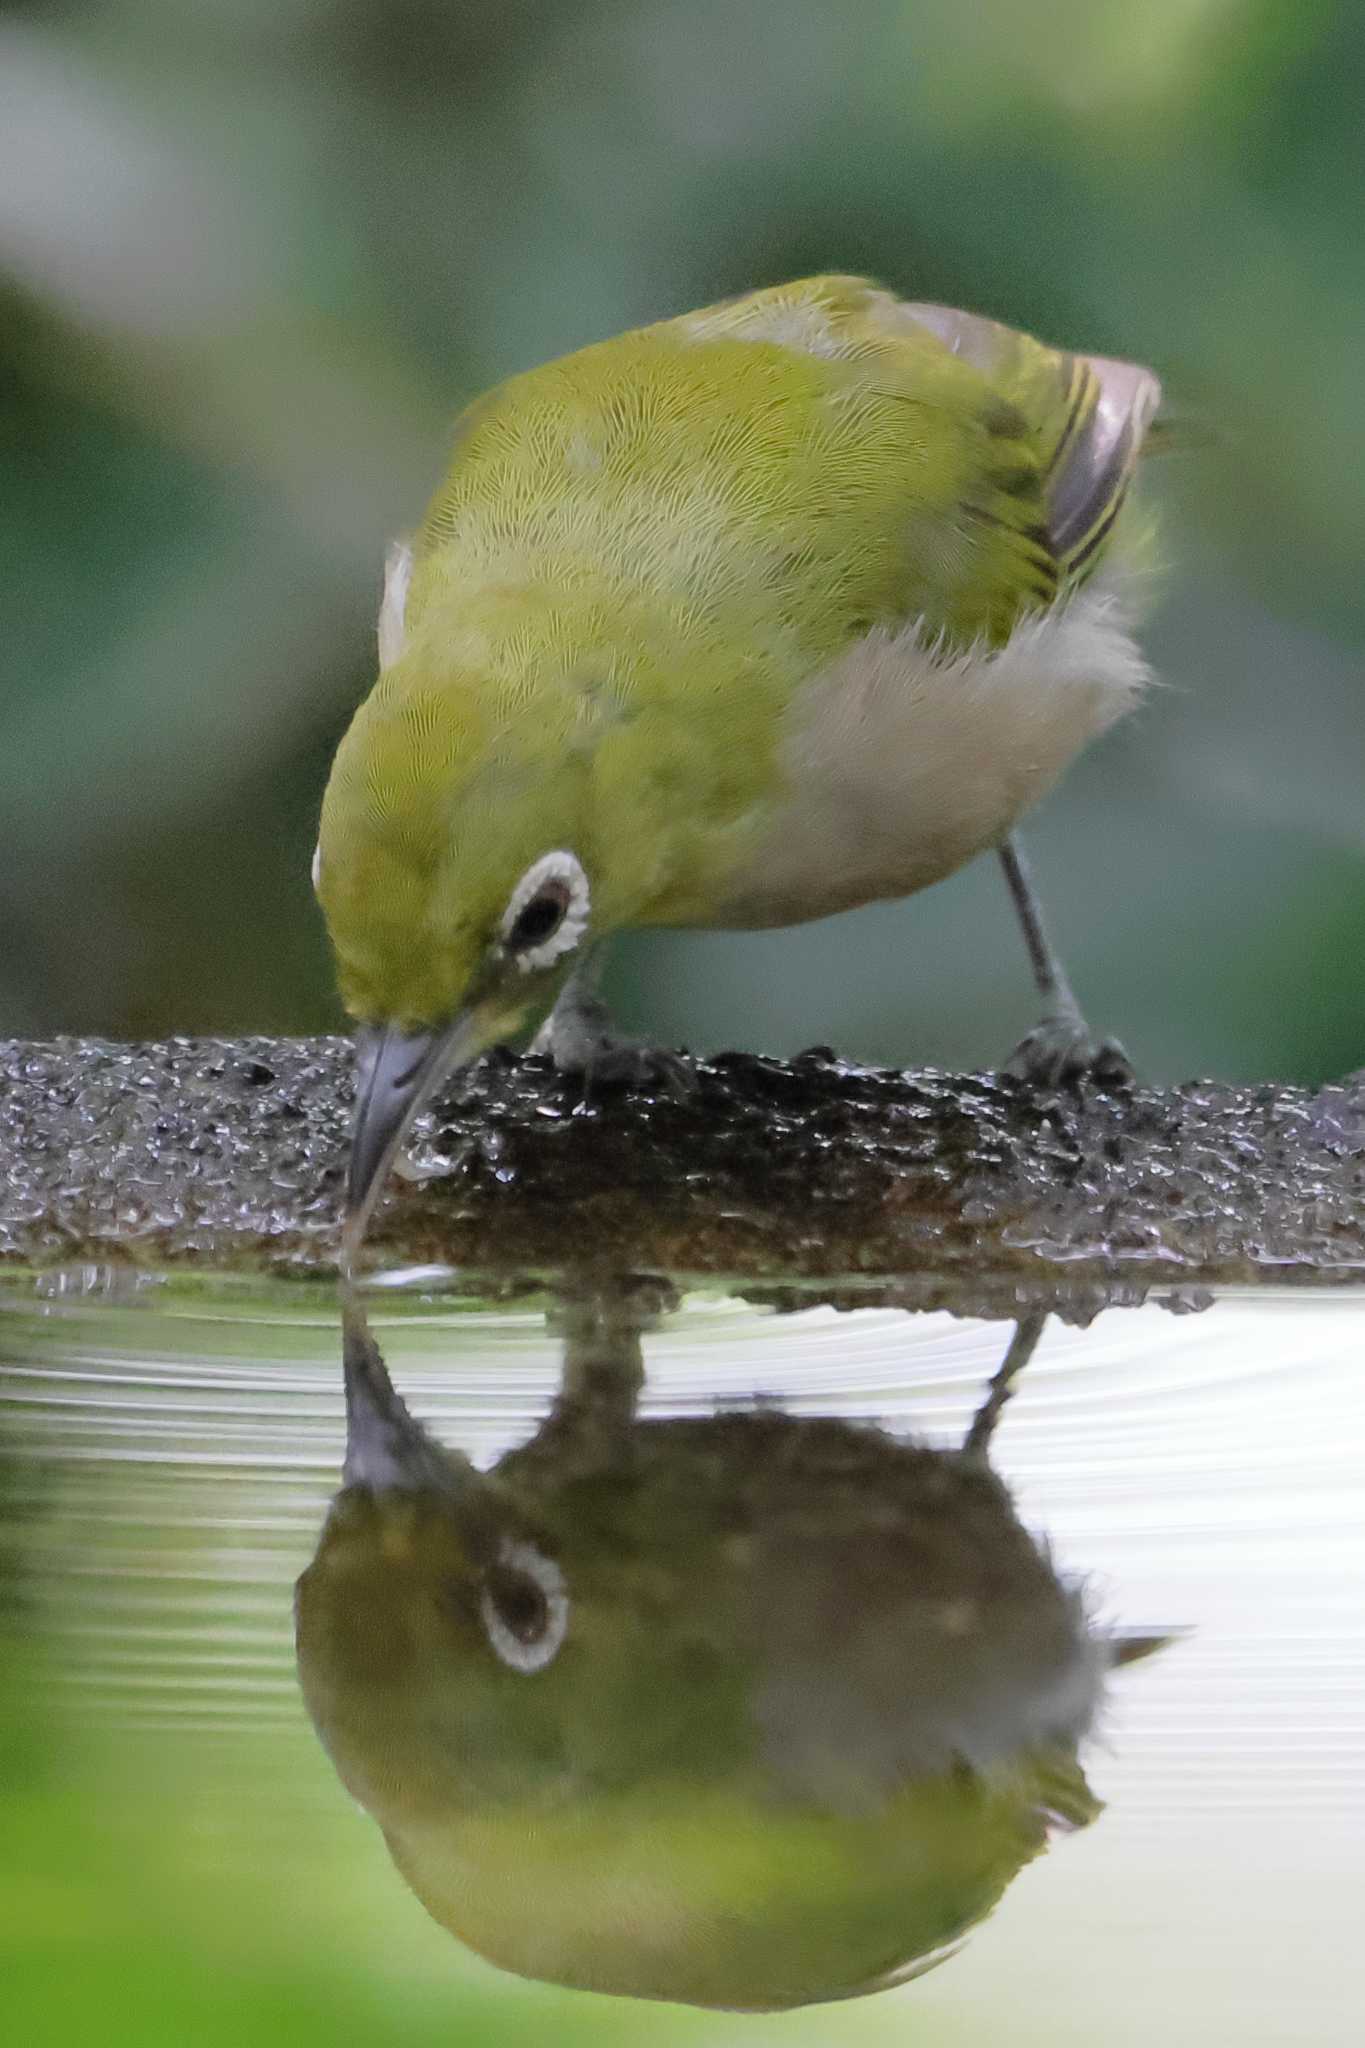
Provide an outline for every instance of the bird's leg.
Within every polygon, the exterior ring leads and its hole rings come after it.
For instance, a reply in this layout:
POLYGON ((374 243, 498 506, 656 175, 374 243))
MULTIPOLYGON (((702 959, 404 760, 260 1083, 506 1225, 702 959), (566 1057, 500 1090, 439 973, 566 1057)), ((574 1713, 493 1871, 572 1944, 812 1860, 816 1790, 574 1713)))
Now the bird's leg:
POLYGON ((603 1044, 618 1042, 609 1014, 598 993, 606 947, 596 944, 576 966, 565 983, 548 1017, 530 1043, 530 1052, 549 1056, 559 1070, 574 1073, 585 1072, 591 1064, 592 1056, 603 1044))
POLYGON ((999 856, 1029 954, 1035 981, 1044 1005, 1040 1023, 1019 1042, 1004 1070, 1009 1077, 1047 1087, 1066 1086, 1086 1077, 1115 1086, 1132 1081, 1134 1071, 1121 1045, 1115 1039, 1094 1040, 1061 962, 1048 937, 1040 905, 1018 835, 1011 835, 1000 845, 999 856))
POLYGON ((988 1459, 991 1440, 1002 1411, 1015 1389, 1015 1382, 1033 1356, 1047 1320, 1047 1311, 1032 1310, 1020 1317, 1004 1358, 989 1384, 986 1395, 971 1424, 962 1446, 962 1455, 984 1462, 988 1459))
POLYGON ((595 1086, 667 1084, 675 1093, 686 1094, 692 1085, 690 1070, 679 1054, 646 1044, 618 1031, 597 991, 606 949, 598 944, 567 980, 551 1013, 532 1042, 531 1051, 549 1056, 559 1071, 582 1078, 585 1094, 595 1086))

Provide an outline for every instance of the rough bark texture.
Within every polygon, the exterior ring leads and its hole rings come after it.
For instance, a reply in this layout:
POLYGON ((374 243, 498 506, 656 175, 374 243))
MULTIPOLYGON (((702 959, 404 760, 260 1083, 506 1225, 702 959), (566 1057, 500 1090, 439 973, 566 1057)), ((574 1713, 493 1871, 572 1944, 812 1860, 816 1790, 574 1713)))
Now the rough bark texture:
MULTIPOLYGON (((865 1071, 817 1051, 788 1064, 741 1054, 696 1063, 690 1094, 619 1092, 586 1101, 542 1061, 495 1055, 480 1063, 418 1129, 418 1162, 446 1170, 421 1184, 394 1179, 371 1233, 376 1264, 454 1266, 489 1281, 589 1266, 604 1271, 737 1277, 749 1292, 936 1306, 998 1316, 1030 1304, 1077 1316, 1148 1295, 1196 1306, 1204 1289, 1261 1282, 1339 1284, 1365 1278, 1365 1075, 1319 1091, 1200 1083, 1166 1090, 1040 1096, 995 1077, 865 1071)), ((332 1269, 351 1092, 348 1042, 251 1039, 125 1046, 90 1040, 0 1044, 0 1272, 122 1260, 160 1269, 324 1273, 332 1269)))

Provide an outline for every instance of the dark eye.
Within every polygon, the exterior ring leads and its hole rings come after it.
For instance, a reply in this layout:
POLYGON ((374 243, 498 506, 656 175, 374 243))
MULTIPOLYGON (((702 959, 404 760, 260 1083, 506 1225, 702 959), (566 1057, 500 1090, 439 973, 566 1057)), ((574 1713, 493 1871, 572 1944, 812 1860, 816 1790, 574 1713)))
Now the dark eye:
POLYGON ((489 1573, 486 1585, 487 1595, 506 1629, 523 1645, 533 1644, 545 1633, 549 1613, 547 1596, 543 1588, 527 1576, 501 1566, 489 1573))
POLYGON ((509 1542, 485 1577, 479 1600, 480 1613, 491 1645, 504 1663, 525 1673, 545 1667, 557 1653, 567 1631, 569 1604, 562 1574, 554 1561, 529 1544, 509 1542))
POLYGON ((559 927, 570 905, 570 892, 562 883, 549 883, 529 901, 516 917, 508 933, 507 942, 512 949, 518 951, 538 946, 550 937, 559 927))
POLYGON ((565 848, 545 853, 527 869, 511 893, 499 929, 499 941, 504 953, 522 973, 533 974, 550 968, 580 945, 588 929, 590 906, 590 889, 587 875, 577 857, 565 848))

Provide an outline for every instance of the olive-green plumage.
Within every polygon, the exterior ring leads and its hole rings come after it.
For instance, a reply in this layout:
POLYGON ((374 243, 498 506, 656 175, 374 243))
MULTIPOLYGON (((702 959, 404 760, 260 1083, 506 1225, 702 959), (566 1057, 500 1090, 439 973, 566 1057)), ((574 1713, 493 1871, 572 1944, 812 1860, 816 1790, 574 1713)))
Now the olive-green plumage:
MULTIPOLYGON (((614 339, 511 380, 473 405, 458 424, 453 462, 386 600, 389 663, 341 745, 322 813, 319 884, 348 1007, 362 1019, 433 1026, 467 1000, 516 881, 547 849, 570 848, 590 879, 592 936, 626 924, 777 923, 922 885, 995 840, 1074 752, 1131 698, 1142 669, 1115 620, 1092 675, 1041 737, 975 711, 981 678, 1029 622, 1064 619, 1107 545, 1158 390, 1148 372, 1056 351, 974 315, 905 305, 857 278, 826 277, 778 288, 614 339), (854 766, 846 792, 825 787, 840 770, 839 697, 867 689, 856 653, 893 653, 906 673, 893 731, 859 713, 848 746, 905 758, 906 794, 854 766), (789 814, 845 803, 879 836, 843 866, 838 818, 766 888, 762 877, 789 814), (919 750, 906 708, 922 699, 929 713, 919 750)), ((512 1028, 545 992, 531 976, 498 991, 485 1028, 512 1028)))

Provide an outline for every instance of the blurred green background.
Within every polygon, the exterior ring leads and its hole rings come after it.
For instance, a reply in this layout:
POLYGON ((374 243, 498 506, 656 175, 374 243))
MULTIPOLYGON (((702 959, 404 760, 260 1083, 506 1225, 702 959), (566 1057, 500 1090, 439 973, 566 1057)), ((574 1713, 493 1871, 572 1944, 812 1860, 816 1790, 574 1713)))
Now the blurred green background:
MULTIPOLYGON (((1144 358, 1213 441, 1160 466, 1168 572, 1147 640, 1165 687, 1076 769, 1032 830, 1035 863, 1083 1000, 1150 1074, 1322 1077, 1364 1061, 1365 839, 1360 648, 1364 637, 1365 9, 1337 0, 549 0, 51 0, 0 18, 0 676, 0 1033, 317 1030, 340 1019, 306 873, 329 755, 370 676, 383 546, 421 512, 459 403, 496 377, 597 337, 747 287, 820 268, 862 269, 905 291, 986 311, 1060 342, 1144 358)), ((785 934, 645 937, 623 947, 612 976, 624 1019, 667 1040, 788 1050, 824 1040, 859 1058, 975 1065, 997 1059, 1032 1018, 1025 963, 991 862, 920 898, 785 934)))

